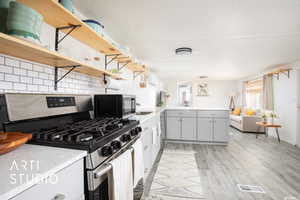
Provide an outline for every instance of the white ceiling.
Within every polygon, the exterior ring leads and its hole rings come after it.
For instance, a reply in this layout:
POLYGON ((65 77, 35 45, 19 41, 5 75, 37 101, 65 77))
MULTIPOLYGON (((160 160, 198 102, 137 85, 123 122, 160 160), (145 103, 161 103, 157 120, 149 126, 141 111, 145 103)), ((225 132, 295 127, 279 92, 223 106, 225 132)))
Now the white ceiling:
POLYGON ((213 79, 237 79, 254 74, 265 69, 278 64, 296 61, 300 59, 300 0, 149 0, 74 0, 76 6, 86 17, 97 19, 105 25, 105 30, 117 41, 121 44, 129 47, 133 55, 159 74, 161 78, 190 79, 202 75, 206 75, 213 79), (179 47, 190 47, 194 50, 192 56, 176 56, 174 50, 179 47))

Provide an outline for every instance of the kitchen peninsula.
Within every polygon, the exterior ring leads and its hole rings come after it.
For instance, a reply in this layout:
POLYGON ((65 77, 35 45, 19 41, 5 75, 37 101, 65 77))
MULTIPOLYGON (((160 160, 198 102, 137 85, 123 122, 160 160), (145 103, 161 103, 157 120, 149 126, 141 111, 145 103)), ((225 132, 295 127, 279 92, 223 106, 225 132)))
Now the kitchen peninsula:
POLYGON ((165 107, 146 115, 142 115, 138 116, 138 117, 141 122, 158 115, 160 115, 161 119, 162 133, 162 137, 165 141, 170 142, 204 143, 219 144, 224 144, 226 145, 229 141, 229 116, 230 112, 229 109, 219 108, 211 108, 185 107, 165 107))

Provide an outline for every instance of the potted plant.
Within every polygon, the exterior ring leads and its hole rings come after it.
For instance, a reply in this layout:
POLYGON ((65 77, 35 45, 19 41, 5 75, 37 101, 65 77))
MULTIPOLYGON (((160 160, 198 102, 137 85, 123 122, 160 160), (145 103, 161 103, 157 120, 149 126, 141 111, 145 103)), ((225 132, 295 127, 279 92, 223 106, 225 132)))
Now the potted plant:
POLYGON ((277 118, 277 115, 273 112, 271 112, 269 116, 270 116, 271 120, 271 123, 274 124, 274 118, 277 118))
POLYGON ((261 116, 263 121, 262 121, 265 125, 267 122, 267 115, 265 113, 261 116))

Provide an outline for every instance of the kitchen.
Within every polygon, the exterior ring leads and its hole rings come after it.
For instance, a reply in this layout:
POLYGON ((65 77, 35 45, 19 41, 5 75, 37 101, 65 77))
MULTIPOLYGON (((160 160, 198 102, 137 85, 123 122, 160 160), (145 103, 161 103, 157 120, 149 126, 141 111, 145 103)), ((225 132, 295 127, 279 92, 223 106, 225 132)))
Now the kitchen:
MULTIPOLYGON (((282 100, 285 85, 298 83, 300 73, 294 61, 297 57, 297 42, 286 51, 289 65, 279 69, 263 67, 259 68, 257 63, 252 63, 254 67, 239 69, 241 59, 235 56, 231 63, 224 58, 233 56, 216 49, 217 42, 206 42, 215 37, 227 46, 227 39, 217 35, 201 35, 201 31, 206 29, 216 33, 224 28, 223 23, 217 23, 211 13, 203 14, 209 9, 217 17, 224 16, 232 23, 232 14, 237 12, 235 2, 220 3, 216 8, 214 3, 192 1, 190 5, 182 7, 180 2, 150 2, 142 1, 124 2, 116 1, 44 0, 0 0, 0 177, 1 183, 0 200, 25 200, 34 199, 57 200, 177 200, 207 199, 211 200, 232 199, 300 199, 299 176, 299 149, 296 144, 299 139, 298 126, 294 122, 300 119, 294 114, 282 112, 284 106, 294 104, 300 93, 297 88, 290 89, 293 96, 286 95, 286 101, 282 100), (274 85, 274 110, 281 114, 279 119, 267 118, 274 124, 279 123, 280 135, 269 128, 262 131, 256 123, 264 120, 262 112, 256 108, 265 106, 259 100, 265 98, 265 85, 258 87, 257 83, 265 84, 265 80, 257 81, 253 74, 272 74, 274 85), (196 19, 188 22, 179 15, 181 11, 196 19), (249 128, 254 131, 240 131, 238 126, 249 128), (249 105, 255 108, 256 114, 252 115, 249 105), (191 30, 192 26, 196 31, 194 36, 191 30), (179 24, 189 27, 180 29, 179 24), (226 71, 219 66, 227 66, 226 71), (165 29, 169 22, 170 30, 165 29), (235 113, 240 109, 240 115, 235 113)), ((238 3, 239 9, 251 7, 253 3, 238 3)), ((284 9, 288 10, 295 5, 290 1, 284 9)), ((248 35, 247 40, 256 45, 256 40, 248 35)), ((278 54, 277 48, 272 48, 273 57, 278 54)), ((246 36, 242 34, 237 40, 244 41, 246 36)), ((267 64, 280 61, 274 59, 267 64)), ((269 38, 263 37, 265 43, 269 38)))

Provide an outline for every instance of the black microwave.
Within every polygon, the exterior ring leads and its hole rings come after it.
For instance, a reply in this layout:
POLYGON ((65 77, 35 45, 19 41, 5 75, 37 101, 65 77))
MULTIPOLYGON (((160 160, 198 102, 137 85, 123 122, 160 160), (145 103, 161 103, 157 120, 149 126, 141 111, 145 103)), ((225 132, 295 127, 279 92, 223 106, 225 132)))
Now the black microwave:
POLYGON ((129 95, 113 94, 105 94, 101 95, 95 95, 94 98, 94 112, 95 118, 106 117, 110 117, 125 118, 131 115, 136 113, 136 97, 134 96, 129 95))

